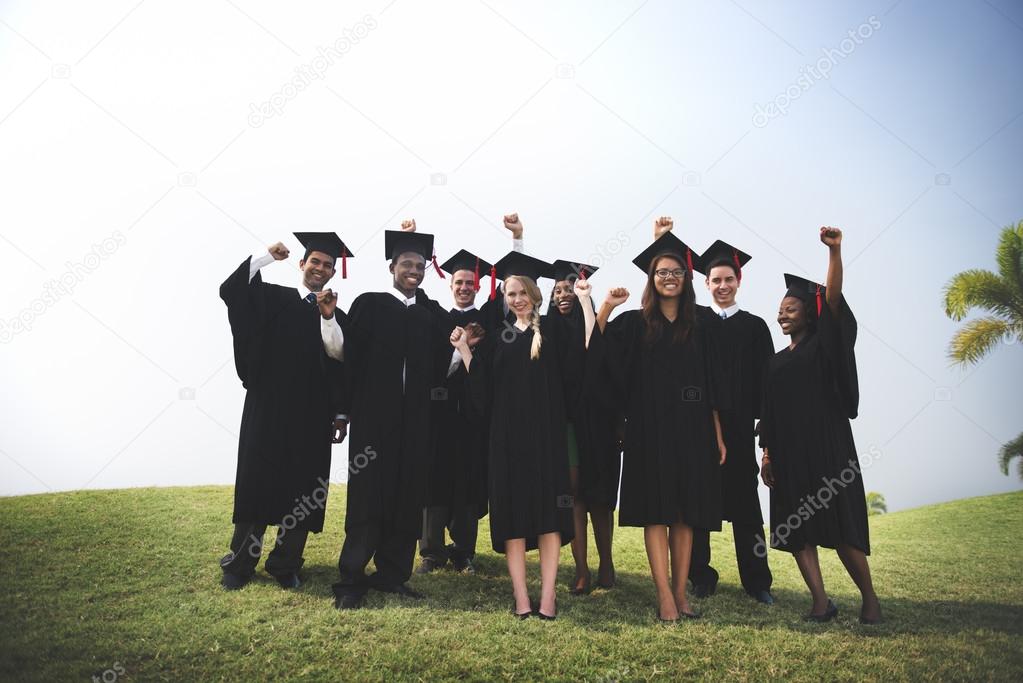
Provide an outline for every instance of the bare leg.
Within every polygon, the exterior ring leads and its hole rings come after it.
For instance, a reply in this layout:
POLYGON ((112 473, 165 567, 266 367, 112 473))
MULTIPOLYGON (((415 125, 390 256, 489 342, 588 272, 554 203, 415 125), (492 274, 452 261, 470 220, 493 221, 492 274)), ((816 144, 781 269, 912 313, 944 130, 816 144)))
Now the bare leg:
POLYGON ((578 467, 570 467, 569 471, 571 492, 574 500, 573 510, 574 537, 570 544, 575 564, 575 580, 573 586, 573 593, 583 592, 589 589, 590 579, 590 574, 587 562, 587 509, 585 504, 579 501, 578 495, 579 481, 578 467))
POLYGON ((817 615, 823 615, 827 609, 828 598, 825 591, 823 579, 820 567, 817 546, 808 545, 794 554, 797 565, 811 593, 813 599, 812 614, 817 615))
POLYGON ((691 556, 693 532, 690 526, 682 523, 672 524, 669 530, 669 544, 671 555, 671 564, 672 574, 671 583, 674 602, 680 613, 691 613, 686 592, 691 556))
POLYGON ((561 535, 557 531, 539 535, 538 542, 541 570, 541 589, 540 612, 547 616, 555 616, 557 611, 555 589, 561 545, 561 535))
POLYGON ((837 550, 838 554, 846 569, 860 591, 862 598, 861 617, 868 620, 876 620, 880 618, 880 604, 872 584, 872 579, 866 555, 860 550, 846 544, 840 544, 837 550))
POLYGON ((644 540, 653 579, 657 593, 658 607, 658 616, 663 620, 674 620, 678 618, 679 614, 669 583, 668 572, 668 548, 667 527, 663 525, 652 525, 644 528, 644 540))
POLYGON ((529 612, 531 608, 526 581, 525 546, 525 539, 510 539, 505 542, 505 550, 509 573, 512 582, 516 613, 521 614, 529 612))
POLYGON ((614 582, 614 567, 612 557, 613 523, 613 513, 605 507, 590 506, 590 514, 593 525, 595 540, 599 558, 598 583, 603 587, 611 587, 614 582))

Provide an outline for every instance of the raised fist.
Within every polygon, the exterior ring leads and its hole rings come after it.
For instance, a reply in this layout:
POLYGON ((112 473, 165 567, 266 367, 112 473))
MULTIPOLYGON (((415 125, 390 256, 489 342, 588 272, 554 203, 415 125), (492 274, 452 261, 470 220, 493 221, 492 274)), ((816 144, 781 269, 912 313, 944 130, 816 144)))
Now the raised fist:
POLYGON ((654 220, 654 239, 657 239, 667 232, 670 232, 673 228, 673 220, 667 216, 662 216, 654 220))
POLYGON ((287 259, 290 253, 287 247, 282 242, 278 242, 268 247, 268 252, 272 255, 275 260, 279 261, 287 259))

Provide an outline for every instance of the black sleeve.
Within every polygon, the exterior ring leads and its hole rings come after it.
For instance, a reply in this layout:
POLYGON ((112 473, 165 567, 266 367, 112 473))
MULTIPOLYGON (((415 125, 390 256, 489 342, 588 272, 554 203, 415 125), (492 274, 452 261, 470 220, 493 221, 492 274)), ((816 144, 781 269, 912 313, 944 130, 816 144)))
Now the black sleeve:
POLYGON ((761 318, 755 318, 752 353, 751 394, 754 400, 753 413, 754 418, 761 418, 763 387, 764 379, 768 364, 774 353, 773 342, 767 324, 761 318))
POLYGON ((340 412, 350 416, 352 408, 352 396, 363 387, 368 364, 368 346, 371 342, 371 338, 374 322, 374 303, 370 294, 362 294, 356 298, 347 314, 339 310, 336 314, 344 336, 344 356, 342 385, 344 389, 340 412))
POLYGON ((831 379, 848 418, 852 419, 857 416, 859 392, 857 371, 854 348, 857 335, 857 322, 843 295, 840 304, 839 312, 835 315, 826 303, 822 307, 817 326, 817 333, 826 373, 831 379))
POLYGON ((252 370, 257 367, 261 352, 261 331, 266 323, 266 305, 261 277, 258 271, 250 282, 249 275, 251 257, 246 259, 240 265, 220 286, 219 295, 227 306, 229 322, 233 338, 234 359, 237 373, 246 388, 250 388, 257 380, 258 374, 252 370))
POLYGON ((706 383, 711 408, 718 411, 727 410, 733 406, 730 386, 734 385, 726 367, 719 336, 710 325, 703 322, 697 322, 695 329, 695 342, 701 345, 701 357, 703 358, 706 383))

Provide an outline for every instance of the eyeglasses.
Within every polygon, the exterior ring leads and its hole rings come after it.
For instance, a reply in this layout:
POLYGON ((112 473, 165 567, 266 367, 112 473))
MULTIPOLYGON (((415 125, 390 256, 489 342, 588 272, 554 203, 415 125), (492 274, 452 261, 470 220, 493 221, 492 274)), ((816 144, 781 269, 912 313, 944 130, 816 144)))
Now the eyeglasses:
POLYGON ((680 279, 684 277, 686 271, 682 269, 676 269, 672 270, 664 269, 659 269, 654 272, 656 276, 661 279, 666 279, 670 276, 680 279))

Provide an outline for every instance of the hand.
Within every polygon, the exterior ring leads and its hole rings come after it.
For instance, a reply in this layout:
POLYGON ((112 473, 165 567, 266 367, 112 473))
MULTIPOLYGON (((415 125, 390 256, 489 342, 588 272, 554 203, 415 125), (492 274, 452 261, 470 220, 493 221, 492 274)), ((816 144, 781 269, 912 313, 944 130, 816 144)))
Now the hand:
POLYGON ((401 224, 401 230, 407 232, 416 232, 416 224, 414 219, 409 219, 407 220, 403 220, 401 224))
POLYGON ((761 464, 761 477, 765 485, 770 488, 774 486, 775 481, 772 468, 767 449, 764 449, 764 458, 761 464))
POLYGON ((629 296, 628 289, 619 287, 617 288, 612 288, 607 294, 604 302, 613 308, 625 303, 629 296))
POLYGON ((347 435, 347 420, 343 419, 334 419, 332 427, 332 437, 331 442, 335 444, 339 444, 343 442, 347 435))
POLYGON ((670 232, 673 228, 673 220, 667 216, 662 216, 654 220, 654 239, 657 239, 667 232, 670 232))
POLYGON ((275 260, 279 261, 287 259, 290 253, 287 247, 282 242, 278 242, 268 247, 268 251, 275 260))
POLYGON ((324 319, 330 319, 334 317, 334 313, 336 308, 337 298, 336 294, 329 289, 324 290, 316 293, 316 302, 321 314, 324 319))
POLYGON ((467 336, 468 336, 467 345, 470 348, 475 348, 485 337, 485 330, 478 322, 471 322, 464 329, 467 336))
POLYGON ((579 277, 581 278, 576 279, 574 286, 574 291, 578 299, 584 302, 588 302, 591 299, 592 287, 588 279, 586 279, 579 277))
POLYGON ((842 232, 840 229, 832 227, 820 227, 820 241, 832 249, 840 247, 842 240, 842 232))
POLYGON ((449 340, 452 346, 460 351, 468 348, 467 342, 469 337, 464 328, 456 326, 452 332, 449 340))
POLYGON ((512 214, 506 215, 503 218, 504 227, 510 231, 511 231, 514 239, 522 239, 523 227, 517 213, 512 214))
POLYGON ((726 447, 722 439, 718 439, 718 447, 720 458, 719 465, 724 465, 726 461, 726 447))

